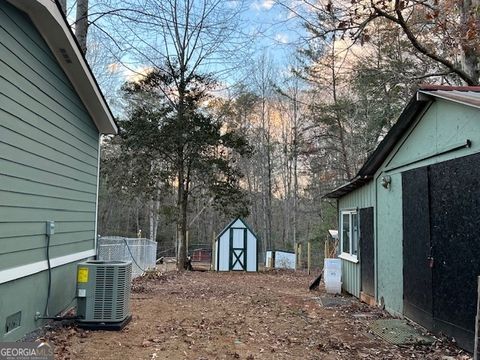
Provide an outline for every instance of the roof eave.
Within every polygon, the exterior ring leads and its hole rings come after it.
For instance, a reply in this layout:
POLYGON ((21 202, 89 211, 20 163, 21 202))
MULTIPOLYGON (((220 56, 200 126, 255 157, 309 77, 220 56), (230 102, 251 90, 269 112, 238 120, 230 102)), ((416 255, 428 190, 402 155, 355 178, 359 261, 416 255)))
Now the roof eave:
POLYGON ((341 186, 322 196, 322 198, 336 199, 340 198, 349 193, 369 182, 372 178, 368 176, 360 177, 362 176, 357 176, 347 183, 341 186))
POLYGON ((72 84, 93 120, 100 133, 105 134, 118 134, 118 129, 113 116, 93 74, 79 47, 75 37, 58 7, 57 3, 51 0, 37 0, 33 1, 15 0, 7 0, 13 5, 27 14, 38 30, 44 39, 72 84))
POLYGON ((427 91, 419 90, 418 93, 431 98, 437 98, 450 101, 456 103, 475 108, 480 109, 480 98, 476 99, 469 98, 468 96, 463 96, 456 93, 450 93, 447 91, 437 90, 439 91, 427 91))

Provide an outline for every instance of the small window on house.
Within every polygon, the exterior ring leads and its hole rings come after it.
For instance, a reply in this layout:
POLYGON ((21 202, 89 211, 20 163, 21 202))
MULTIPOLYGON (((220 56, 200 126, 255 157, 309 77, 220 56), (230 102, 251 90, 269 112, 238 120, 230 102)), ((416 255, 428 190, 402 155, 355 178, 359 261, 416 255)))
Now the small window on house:
POLYGON ((341 257, 348 260, 357 261, 358 246, 359 234, 359 219, 357 211, 342 211, 341 215, 341 257))

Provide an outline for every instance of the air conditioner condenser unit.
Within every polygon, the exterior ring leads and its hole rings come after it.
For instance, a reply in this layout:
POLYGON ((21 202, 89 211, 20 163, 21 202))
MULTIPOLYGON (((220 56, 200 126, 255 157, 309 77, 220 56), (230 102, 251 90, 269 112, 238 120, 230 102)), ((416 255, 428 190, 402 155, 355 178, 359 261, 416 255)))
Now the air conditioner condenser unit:
POLYGON ((111 261, 90 260, 77 264, 77 323, 81 328, 112 330, 120 330, 131 320, 130 307, 130 292, 132 265, 131 262, 123 261, 111 261))

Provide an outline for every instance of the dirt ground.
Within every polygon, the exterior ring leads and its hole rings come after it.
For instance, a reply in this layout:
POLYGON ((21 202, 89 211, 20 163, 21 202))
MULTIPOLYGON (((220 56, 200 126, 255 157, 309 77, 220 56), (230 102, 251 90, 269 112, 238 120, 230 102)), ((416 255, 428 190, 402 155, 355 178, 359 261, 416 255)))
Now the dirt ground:
POLYGON ((387 317, 381 310, 369 307, 355 300, 345 306, 334 308, 323 308, 317 298, 324 295, 323 291, 308 292, 308 284, 314 278, 298 272, 272 271, 255 274, 199 272, 156 272, 135 281, 132 287, 132 307, 133 321, 121 332, 85 331, 70 325, 48 332, 45 337, 56 345, 56 359, 197 359, 405 359, 471 359, 467 355, 445 339, 439 339, 431 346, 413 346, 401 347, 390 344, 368 332, 368 319, 387 317))

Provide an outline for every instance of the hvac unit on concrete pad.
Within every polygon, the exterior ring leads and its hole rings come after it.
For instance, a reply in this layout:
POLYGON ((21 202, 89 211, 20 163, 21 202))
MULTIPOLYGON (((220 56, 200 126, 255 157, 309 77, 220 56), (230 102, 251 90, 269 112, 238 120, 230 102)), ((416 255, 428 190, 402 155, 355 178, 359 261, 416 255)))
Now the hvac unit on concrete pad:
POLYGON ((77 323, 80 327, 92 329, 103 329, 120 330, 131 320, 130 309, 130 292, 132 265, 131 262, 123 261, 110 261, 88 260, 77 265, 77 323))

